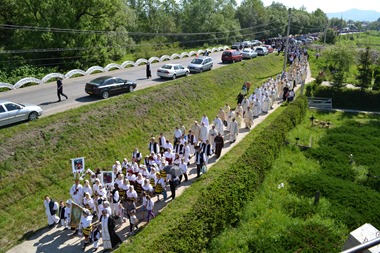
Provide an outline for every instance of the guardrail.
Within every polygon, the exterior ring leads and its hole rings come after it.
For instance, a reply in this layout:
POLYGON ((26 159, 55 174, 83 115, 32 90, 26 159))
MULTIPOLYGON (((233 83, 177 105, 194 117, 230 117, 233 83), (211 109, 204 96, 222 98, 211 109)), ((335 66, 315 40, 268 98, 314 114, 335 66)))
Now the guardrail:
POLYGON ((47 75, 40 79, 33 77, 29 77, 23 78, 14 84, 4 83, 6 82, 0 82, 0 88, 7 88, 11 90, 20 88, 24 85, 28 83, 32 83, 41 84, 45 83, 52 79, 59 78, 65 79, 73 77, 75 75, 82 75, 80 76, 90 75, 95 72, 106 72, 110 71, 114 69, 123 69, 129 67, 136 67, 142 64, 157 62, 162 62, 166 60, 180 59, 186 57, 191 57, 191 56, 204 53, 206 50, 209 52, 223 51, 229 48, 225 46, 223 47, 214 48, 210 49, 208 48, 204 50, 201 49, 197 51, 184 52, 180 54, 175 53, 170 56, 168 55, 164 55, 160 57, 151 57, 148 59, 141 58, 134 62, 132 61, 125 61, 120 64, 115 63, 111 63, 104 67, 98 66, 93 66, 89 68, 85 71, 80 69, 74 69, 69 71, 65 74, 57 73, 51 73, 47 75))

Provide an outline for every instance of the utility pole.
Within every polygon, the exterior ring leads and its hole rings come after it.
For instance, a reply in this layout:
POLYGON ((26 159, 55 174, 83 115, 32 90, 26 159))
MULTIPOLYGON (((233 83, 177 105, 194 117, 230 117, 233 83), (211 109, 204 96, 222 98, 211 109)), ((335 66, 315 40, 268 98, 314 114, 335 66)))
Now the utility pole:
POLYGON ((328 19, 324 33, 324 47, 326 43, 326 41, 327 32, 329 25, 329 21, 328 19))
POLYGON ((285 71, 286 70, 287 56, 289 44, 290 25, 291 23, 291 8, 289 8, 288 11, 288 22, 287 35, 286 40, 285 53, 284 60, 283 71, 285 71))

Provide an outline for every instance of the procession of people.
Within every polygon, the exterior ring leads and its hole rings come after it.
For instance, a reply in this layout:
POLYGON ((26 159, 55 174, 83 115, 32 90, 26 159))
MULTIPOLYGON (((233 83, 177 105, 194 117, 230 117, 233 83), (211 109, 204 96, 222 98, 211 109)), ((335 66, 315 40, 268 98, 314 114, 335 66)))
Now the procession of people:
POLYGON ((139 228, 139 224, 144 221, 148 223, 157 215, 156 204, 176 197, 176 190, 182 183, 183 177, 185 183, 189 181, 189 172, 199 178, 207 171, 207 165, 219 159, 223 149, 227 144, 232 145, 237 139, 238 135, 246 129, 251 129, 254 123, 254 119, 266 114, 272 109, 275 102, 291 102, 294 98, 294 86, 305 81, 307 65, 305 58, 301 57, 295 59, 288 73, 282 73, 268 79, 260 85, 254 85, 247 80, 243 85, 238 97, 237 105, 233 108, 227 103, 217 111, 211 120, 204 113, 198 123, 197 119, 188 129, 181 123, 176 127, 170 137, 161 132, 156 136, 151 136, 147 144, 146 149, 140 152, 138 148, 134 149, 131 155, 111 165, 109 178, 105 181, 99 168, 96 172, 88 170, 76 179, 69 192, 71 198, 65 201, 56 202, 46 195, 44 202, 49 227, 59 223, 65 229, 69 228, 74 231, 72 235, 83 237, 83 250, 92 242, 94 252, 98 249, 101 237, 103 249, 113 249, 123 241, 115 231, 118 225, 129 225, 130 234, 139 228), (191 167, 196 169, 192 173, 191 167))

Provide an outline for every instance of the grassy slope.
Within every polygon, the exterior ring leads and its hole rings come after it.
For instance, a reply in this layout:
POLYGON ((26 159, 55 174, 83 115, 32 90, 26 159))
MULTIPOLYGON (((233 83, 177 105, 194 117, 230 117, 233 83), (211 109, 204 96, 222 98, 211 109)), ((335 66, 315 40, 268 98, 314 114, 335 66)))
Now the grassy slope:
POLYGON ((173 128, 181 123, 189 127, 194 120, 198 120, 204 112, 212 119, 218 109, 227 102, 234 106, 236 96, 243 82, 247 80, 251 80, 258 84, 264 79, 274 75, 281 71, 282 58, 273 55, 233 65, 189 78, 184 78, 144 90, 116 97, 33 122, 1 130, 0 135, 0 149, 3 154, 0 158, 0 223, 0 234, 4 235, 0 241, 0 250, 5 250, 15 244, 20 239, 20 234, 31 232, 44 226, 46 222, 44 211, 42 205, 43 197, 46 193, 57 199, 65 199, 69 197, 69 187, 74 183, 71 174, 70 159, 79 156, 86 156, 86 167, 107 169, 111 167, 114 161, 129 156, 134 147, 139 147, 145 156, 147 141, 152 134, 156 136, 162 131, 168 136, 172 135, 173 128))
POLYGON ((238 227, 232 227, 213 241, 210 252, 300 252, 340 252, 349 232, 368 222, 379 228, 380 224, 377 208, 380 202, 379 186, 379 179, 366 176, 368 172, 372 175, 380 175, 380 160, 377 155, 380 151, 379 124, 380 116, 334 113, 319 113, 310 110, 309 114, 320 120, 330 120, 333 124, 332 129, 328 130, 316 127, 311 128, 310 123, 307 119, 288 134, 289 145, 284 147, 253 201, 242 211, 244 215, 238 227), (300 138, 299 144, 308 145, 312 136, 313 149, 303 152, 294 146, 296 137, 300 138), (314 194, 317 190, 321 192, 321 199, 318 205, 313 204, 314 194), (348 156, 350 152, 354 154, 356 164, 350 166, 348 156), (284 183, 284 188, 278 188, 279 183, 284 183))

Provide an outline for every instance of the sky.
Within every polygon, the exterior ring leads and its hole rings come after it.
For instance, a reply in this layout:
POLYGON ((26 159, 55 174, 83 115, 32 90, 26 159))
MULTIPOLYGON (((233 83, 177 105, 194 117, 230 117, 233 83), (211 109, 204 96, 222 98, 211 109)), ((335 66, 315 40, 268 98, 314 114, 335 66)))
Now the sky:
POLYGON ((311 12, 319 8, 326 13, 343 12, 351 9, 368 10, 374 10, 380 13, 380 0, 261 0, 265 6, 271 5, 272 1, 278 2, 284 4, 288 8, 294 8, 298 9, 303 6, 305 7, 307 12, 311 12))

